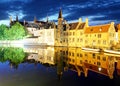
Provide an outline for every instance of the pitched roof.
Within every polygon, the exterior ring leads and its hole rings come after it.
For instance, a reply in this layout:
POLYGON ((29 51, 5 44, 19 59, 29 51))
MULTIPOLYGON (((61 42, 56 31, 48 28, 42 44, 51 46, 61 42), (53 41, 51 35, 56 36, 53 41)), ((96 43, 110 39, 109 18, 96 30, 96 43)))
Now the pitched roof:
POLYGON ((100 25, 87 27, 85 31, 85 34, 94 33, 101 33, 108 32, 110 25, 111 24, 107 24, 103 25, 100 25))
POLYGON ((70 25, 70 30, 72 30, 76 29, 77 26, 79 22, 74 22, 76 23, 72 23, 68 24, 70 25))
POLYGON ((48 29, 51 28, 49 27, 54 28, 54 23, 52 22, 42 22, 42 21, 39 23, 29 23, 25 26, 27 27, 40 28, 48 29))
POLYGON ((84 23, 81 23, 78 28, 79 29, 83 29, 85 25, 85 21, 84 23))

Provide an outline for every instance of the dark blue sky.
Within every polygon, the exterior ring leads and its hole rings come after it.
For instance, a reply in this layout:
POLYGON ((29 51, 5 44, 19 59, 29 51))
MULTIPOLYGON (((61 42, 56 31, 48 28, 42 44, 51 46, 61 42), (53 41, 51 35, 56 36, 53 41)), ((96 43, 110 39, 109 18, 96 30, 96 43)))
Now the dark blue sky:
POLYGON ((35 16, 36 16, 38 20, 42 20, 46 21, 46 17, 47 15, 49 16, 49 20, 54 21, 56 21, 58 17, 58 13, 60 8, 62 8, 63 12, 63 18, 70 22, 77 21, 78 21, 79 18, 82 18, 84 22, 85 18, 87 18, 89 19, 89 23, 90 25, 94 24, 98 24, 107 23, 113 21, 116 23, 120 23, 120 0, 0 0, 0 24, 3 23, 9 23, 9 17, 12 16, 14 20, 17 14, 18 15, 20 20, 33 21, 34 17, 35 16))

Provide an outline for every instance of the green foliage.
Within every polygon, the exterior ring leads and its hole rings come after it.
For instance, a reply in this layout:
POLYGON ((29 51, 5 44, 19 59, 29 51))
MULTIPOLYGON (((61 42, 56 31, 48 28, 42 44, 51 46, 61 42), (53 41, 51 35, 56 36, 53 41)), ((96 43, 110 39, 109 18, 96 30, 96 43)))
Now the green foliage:
POLYGON ((14 48, 10 47, 6 48, 0 47, 0 62, 4 62, 8 60, 15 64, 18 64, 24 61, 25 55, 25 54, 22 48, 14 48))
POLYGON ((14 25, 8 28, 6 25, 0 25, 0 40, 16 40, 23 39, 26 35, 26 31, 24 27, 25 26, 23 26, 18 22, 17 21, 14 25))

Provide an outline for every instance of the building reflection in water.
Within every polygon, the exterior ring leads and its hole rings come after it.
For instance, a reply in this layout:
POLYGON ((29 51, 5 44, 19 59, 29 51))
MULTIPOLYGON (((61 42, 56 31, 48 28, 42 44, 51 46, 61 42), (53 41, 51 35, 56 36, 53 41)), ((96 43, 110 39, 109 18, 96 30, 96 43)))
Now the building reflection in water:
POLYGON ((84 51, 80 49, 82 48, 75 48, 59 47, 47 47, 43 48, 27 48, 26 47, 25 52, 29 52, 29 55, 27 59, 33 59, 38 62, 42 63, 44 65, 46 64, 50 66, 52 65, 56 67, 57 69, 57 74, 59 79, 61 79, 63 72, 68 71, 66 70, 71 70, 77 72, 79 77, 80 76, 82 75, 80 74, 84 74, 85 77, 87 77, 90 70, 91 71, 107 76, 111 79, 113 78, 113 75, 115 71, 115 68, 117 69, 117 74, 120 75, 120 56, 118 55, 111 54, 107 54, 102 52, 98 53, 100 52, 96 52, 84 51), (115 67, 115 63, 117 64, 116 67, 115 67))

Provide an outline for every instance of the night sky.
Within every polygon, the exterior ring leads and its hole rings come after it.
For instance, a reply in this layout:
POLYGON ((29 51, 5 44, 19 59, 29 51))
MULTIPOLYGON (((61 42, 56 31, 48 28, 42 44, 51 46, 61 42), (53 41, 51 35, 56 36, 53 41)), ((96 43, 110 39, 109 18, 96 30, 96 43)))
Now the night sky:
POLYGON ((73 22, 78 21, 79 17, 80 19, 81 17, 84 22, 86 17, 87 18, 89 19, 89 25, 101 24, 108 23, 112 21, 113 21, 117 24, 118 23, 120 23, 120 0, 0 0, 0 24, 3 23, 8 25, 9 23, 9 17, 12 16, 14 20, 17 14, 19 19, 20 20, 33 21, 34 19, 34 17, 35 15, 37 19, 40 20, 46 21, 46 16, 48 15, 50 21, 57 21, 58 17, 58 13, 60 8, 62 8, 63 14, 64 19, 68 21, 69 22, 73 22))

